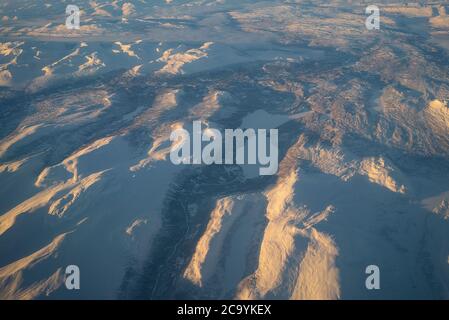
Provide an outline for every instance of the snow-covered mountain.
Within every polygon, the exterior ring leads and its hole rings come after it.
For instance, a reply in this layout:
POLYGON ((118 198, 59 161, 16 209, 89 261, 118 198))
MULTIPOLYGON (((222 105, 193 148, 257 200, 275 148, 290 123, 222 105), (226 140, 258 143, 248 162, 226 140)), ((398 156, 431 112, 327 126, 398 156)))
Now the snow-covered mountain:
POLYGON ((417 5, 377 1, 381 15, 381 30, 368 30, 365 25, 367 3, 346 1, 276 0, 272 1, 198 0, 75 1, 80 10, 80 30, 67 30, 65 10, 70 1, 5 0, 0 7, 0 299, 418 299, 449 299, 449 2, 441 1, 417 5), (279 132, 279 170, 275 176, 259 176, 252 165, 174 165, 170 160, 170 135, 176 128, 188 128, 196 119, 213 128, 277 128, 279 132), (365 269, 372 264, 380 268, 381 290, 367 290, 365 269), (80 290, 68 290, 65 285, 66 267, 73 264, 80 268, 80 290))

